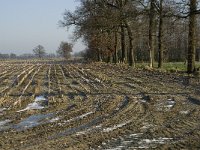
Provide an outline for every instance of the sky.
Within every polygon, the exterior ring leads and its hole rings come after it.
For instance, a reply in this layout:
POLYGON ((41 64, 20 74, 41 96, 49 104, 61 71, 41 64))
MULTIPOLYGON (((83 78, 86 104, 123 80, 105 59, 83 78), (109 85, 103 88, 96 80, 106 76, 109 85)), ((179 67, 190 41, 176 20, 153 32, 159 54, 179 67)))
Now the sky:
MULTIPOLYGON (((72 29, 68 30, 68 32, 66 28, 60 28, 57 21, 62 20, 62 16, 65 10, 73 11, 80 4, 75 0, 0 0, 0 53, 15 53, 18 55, 26 53, 32 53, 33 48, 40 44, 44 47, 47 53, 55 53, 58 48, 61 41, 72 42, 71 37, 73 36, 72 29)), ((85 49, 84 45, 79 41, 73 46, 73 51, 76 52, 85 49)))

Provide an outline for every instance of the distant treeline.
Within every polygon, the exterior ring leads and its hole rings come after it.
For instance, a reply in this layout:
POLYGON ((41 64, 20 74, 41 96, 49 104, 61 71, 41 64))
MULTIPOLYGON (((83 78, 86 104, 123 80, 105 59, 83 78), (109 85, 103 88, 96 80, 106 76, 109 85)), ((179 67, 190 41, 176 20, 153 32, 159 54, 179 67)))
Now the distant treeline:
MULTIPOLYGON (((8 54, 4 54, 0 53, 0 59, 30 59, 37 58, 37 56, 33 54, 25 54, 17 55, 13 53, 8 54)), ((55 54, 46 54, 42 57, 45 58, 55 58, 58 56, 55 54)))

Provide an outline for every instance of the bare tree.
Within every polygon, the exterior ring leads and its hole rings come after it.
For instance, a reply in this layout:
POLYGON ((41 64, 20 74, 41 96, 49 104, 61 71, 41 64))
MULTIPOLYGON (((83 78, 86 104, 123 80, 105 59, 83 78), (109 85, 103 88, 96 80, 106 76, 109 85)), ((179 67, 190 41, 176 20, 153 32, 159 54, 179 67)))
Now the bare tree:
POLYGON ((150 5, 149 20, 149 44, 150 58, 150 62, 149 66, 152 68, 154 65, 154 63, 155 59, 154 61, 155 49, 155 32, 156 20, 155 16, 156 17, 155 7, 156 3, 156 0, 150 0, 150 5))
POLYGON ((66 59, 69 59, 71 56, 71 54, 73 46, 71 43, 65 42, 61 42, 59 47, 57 51, 58 54, 66 59))
POLYGON ((130 66, 135 66, 136 61, 150 61, 149 66, 154 68, 154 61, 158 61, 158 67, 162 69, 163 61, 183 61, 188 59, 188 72, 195 70, 193 66, 195 66, 194 62, 196 39, 195 30, 197 22, 196 21, 196 17, 200 12, 199 8, 193 8, 190 2, 195 3, 198 7, 197 0, 129 0, 105 0, 101 1, 93 0, 80 0, 80 6, 73 12, 66 11, 63 17, 63 21, 60 22, 63 27, 69 27, 75 24, 75 37, 82 37, 84 42, 88 47, 86 53, 90 59, 97 61, 119 62, 120 61, 124 63, 129 63, 130 66), (188 11, 190 6, 193 10, 188 11), (194 20, 194 24, 192 25, 191 21, 194 20))
POLYGON ((41 45, 37 45, 39 46, 36 46, 33 50, 34 53, 37 57, 42 58, 46 53, 44 47, 41 45))

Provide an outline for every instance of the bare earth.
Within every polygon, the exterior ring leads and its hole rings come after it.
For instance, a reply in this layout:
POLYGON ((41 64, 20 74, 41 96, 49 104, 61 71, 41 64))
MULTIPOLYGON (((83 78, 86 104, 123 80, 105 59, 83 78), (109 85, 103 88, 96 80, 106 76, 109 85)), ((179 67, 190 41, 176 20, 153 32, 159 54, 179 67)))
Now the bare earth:
POLYGON ((0 149, 11 150, 56 149, 112 149, 116 150, 135 149, 200 149, 200 88, 199 79, 182 75, 162 73, 157 71, 133 69, 123 65, 114 65, 101 63, 81 64, 65 64, 61 62, 49 62, 1 62, 0 69, 0 149))

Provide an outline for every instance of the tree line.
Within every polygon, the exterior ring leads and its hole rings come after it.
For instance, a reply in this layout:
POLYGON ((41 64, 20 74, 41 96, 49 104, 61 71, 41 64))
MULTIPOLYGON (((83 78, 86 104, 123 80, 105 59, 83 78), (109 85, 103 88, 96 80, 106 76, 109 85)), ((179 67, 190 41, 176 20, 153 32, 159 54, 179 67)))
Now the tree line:
POLYGON ((187 64, 187 72, 192 73, 196 71, 195 61, 199 61, 200 55, 200 16, 199 18, 200 10, 198 0, 79 0, 80 6, 76 8, 76 10, 72 12, 66 10, 60 23, 61 27, 68 27, 75 26, 74 37, 78 39, 82 36, 84 43, 88 46, 84 54, 89 59, 99 61, 103 61, 117 63, 126 63, 134 67, 137 62, 149 61, 149 67, 156 67, 154 62, 158 62, 158 68, 162 68, 165 61, 185 61, 187 64))
POLYGON ((72 44, 68 42, 64 42, 62 41, 59 46, 57 52, 56 50, 57 55, 55 54, 47 54, 45 48, 41 45, 36 46, 33 50, 33 54, 22 54, 18 56, 17 55, 13 53, 7 54, 1 54, 0 52, 0 59, 25 59, 40 58, 38 59, 46 58, 50 58, 63 57, 65 59, 69 59, 71 56, 71 54, 73 46, 72 44))

